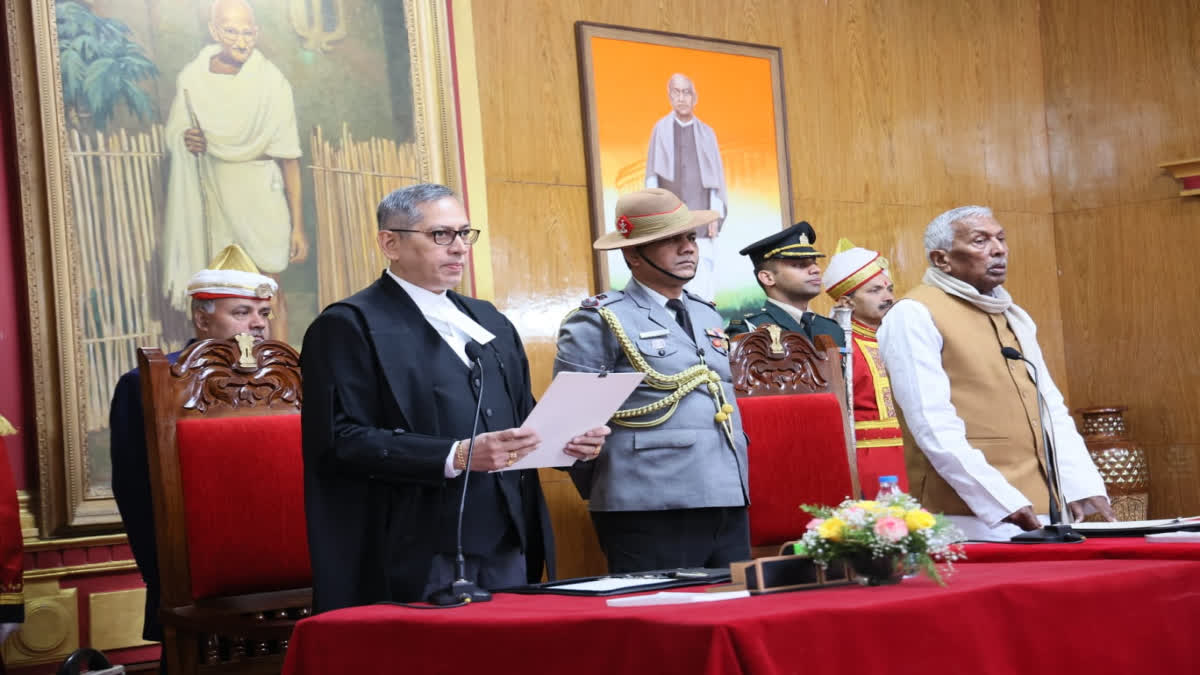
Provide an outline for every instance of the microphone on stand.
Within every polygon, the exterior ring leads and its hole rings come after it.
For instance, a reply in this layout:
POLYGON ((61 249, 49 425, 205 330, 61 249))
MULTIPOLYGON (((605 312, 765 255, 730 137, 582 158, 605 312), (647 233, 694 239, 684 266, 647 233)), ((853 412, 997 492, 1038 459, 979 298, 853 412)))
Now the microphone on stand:
POLYGON ((1067 505, 1059 502, 1065 499, 1061 484, 1056 448, 1051 436, 1052 430, 1047 429, 1043 412, 1043 406, 1048 413, 1049 409, 1040 390, 1038 368, 1014 347, 1002 347, 1001 353, 1007 360, 1022 361, 1030 366, 1037 394, 1038 412, 1039 421, 1042 431, 1049 475, 1047 486, 1050 493, 1050 515, 1051 523, 1037 530, 1027 531, 1012 537, 1011 541, 1017 543, 1079 543, 1085 538, 1068 523, 1064 521, 1064 516, 1068 519, 1067 505))
POLYGON ((492 599, 491 593, 466 579, 464 555, 462 541, 463 519, 468 488, 473 450, 479 422, 483 390, 483 371, 481 361, 481 346, 476 340, 469 340, 465 346, 466 355, 472 363, 472 373, 477 367, 479 371, 477 403, 465 462, 462 492, 457 514, 455 571, 456 579, 448 586, 433 592, 428 599, 429 604, 443 606, 455 606, 478 602, 486 602, 492 599))

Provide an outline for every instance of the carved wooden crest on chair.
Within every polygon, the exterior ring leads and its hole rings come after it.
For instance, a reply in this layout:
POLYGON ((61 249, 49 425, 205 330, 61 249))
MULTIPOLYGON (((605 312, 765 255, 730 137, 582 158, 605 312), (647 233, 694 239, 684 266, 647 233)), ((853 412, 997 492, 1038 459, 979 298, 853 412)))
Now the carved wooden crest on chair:
POLYGON ((840 391, 841 372, 836 347, 827 335, 816 335, 817 346, 800 333, 781 330, 777 325, 767 324, 751 332, 735 337, 730 349, 730 360, 735 392, 739 396, 802 394, 840 391))
POLYGON ((244 410, 253 409, 253 414, 264 414, 263 408, 293 413, 300 412, 302 393, 298 354, 289 344, 273 341, 261 341, 256 344, 243 333, 232 340, 206 340, 185 351, 171 368, 171 376, 181 382, 181 415, 205 414, 214 406, 244 410))
POLYGON ((783 542, 800 538, 810 517, 798 508, 801 503, 835 505, 846 497, 860 495, 851 427, 847 413, 847 399, 839 351, 828 335, 815 335, 816 345, 801 333, 782 331, 777 325, 763 325, 751 332, 735 337, 730 350, 730 366, 744 429, 750 439, 748 453, 751 494, 749 512, 752 553, 756 556, 774 554, 783 542))
POLYGON ((164 651, 172 673, 223 672, 278 672, 295 622, 311 613, 311 572, 305 532, 299 414, 303 395, 298 353, 285 343, 240 336, 227 340, 202 340, 187 347, 173 365, 158 349, 139 349, 162 595, 164 651))

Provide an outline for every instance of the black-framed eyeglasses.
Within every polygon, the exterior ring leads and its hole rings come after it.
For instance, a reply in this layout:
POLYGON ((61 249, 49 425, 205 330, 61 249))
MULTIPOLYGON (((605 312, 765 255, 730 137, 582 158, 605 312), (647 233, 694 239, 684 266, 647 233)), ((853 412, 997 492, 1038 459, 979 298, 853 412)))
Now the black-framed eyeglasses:
POLYGON ((465 245, 472 245, 477 241, 481 233, 481 230, 471 228, 459 230, 443 229, 437 229, 428 231, 415 229, 385 228, 390 231, 397 232, 422 233, 431 237, 436 245, 443 246, 449 246, 457 235, 465 245))

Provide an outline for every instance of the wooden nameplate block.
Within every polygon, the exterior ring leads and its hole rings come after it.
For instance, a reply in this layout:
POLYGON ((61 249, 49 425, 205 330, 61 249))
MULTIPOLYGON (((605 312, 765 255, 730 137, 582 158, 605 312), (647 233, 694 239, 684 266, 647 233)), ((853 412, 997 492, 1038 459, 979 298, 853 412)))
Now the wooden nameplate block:
POLYGON ((832 561, 826 568, 816 564, 811 558, 795 555, 761 557, 750 561, 731 564, 731 584, 710 589, 714 591, 733 590, 746 590, 753 594, 759 594, 845 585, 853 582, 853 573, 843 560, 832 561))

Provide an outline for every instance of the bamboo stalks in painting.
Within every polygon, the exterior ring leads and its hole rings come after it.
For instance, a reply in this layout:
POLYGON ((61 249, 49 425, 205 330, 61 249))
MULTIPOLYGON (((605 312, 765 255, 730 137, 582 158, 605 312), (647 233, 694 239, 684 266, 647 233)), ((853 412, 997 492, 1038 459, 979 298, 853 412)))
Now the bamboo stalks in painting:
POLYGON ((109 135, 96 131, 94 136, 70 130, 68 157, 78 253, 82 267, 83 321, 84 329, 82 338, 87 372, 86 428, 89 432, 106 428, 112 390, 121 375, 136 366, 136 346, 162 344, 162 325, 150 303, 158 291, 152 275, 152 258, 157 249, 165 155, 161 125, 155 125, 149 133, 128 134, 124 129, 109 135))
POLYGON ((318 266, 318 301, 320 309, 355 292, 375 281, 386 262, 376 246, 375 209, 381 198, 394 189, 421 181, 420 167, 415 144, 399 144, 388 139, 374 138, 360 142, 354 140, 347 126, 343 124, 339 147, 334 148, 318 126, 314 128, 311 139, 311 152, 317 224, 318 266))

